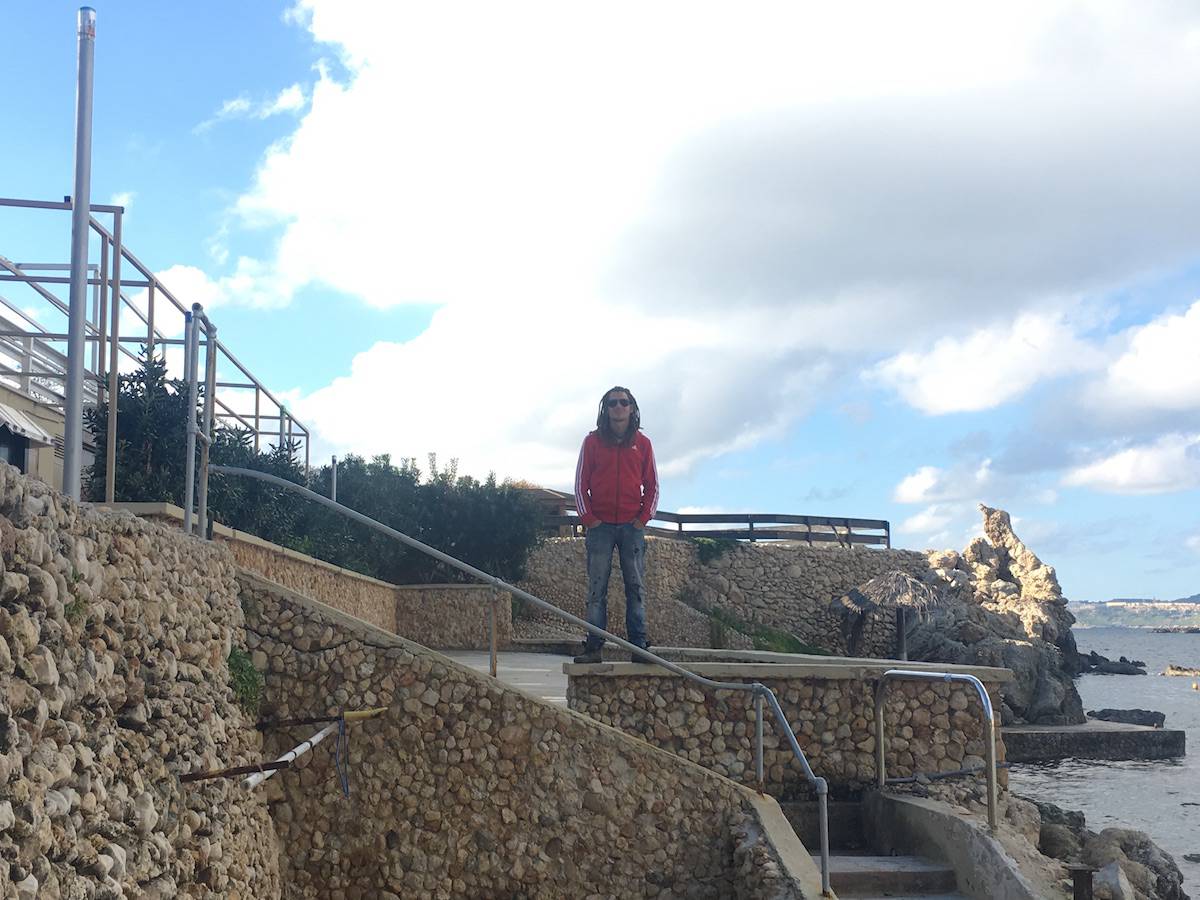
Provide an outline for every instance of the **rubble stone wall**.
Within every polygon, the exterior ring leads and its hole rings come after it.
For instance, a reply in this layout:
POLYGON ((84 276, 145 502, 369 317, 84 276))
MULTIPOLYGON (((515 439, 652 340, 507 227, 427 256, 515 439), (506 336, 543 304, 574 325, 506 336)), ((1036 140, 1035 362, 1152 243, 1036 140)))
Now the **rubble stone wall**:
POLYGON ((227 549, 121 513, 82 507, 0 463, 0 896, 7 898, 175 897, 278 898, 281 890, 275 835, 264 798, 225 778, 181 785, 180 774, 256 762, 262 758, 261 738, 230 692, 227 658, 244 636, 233 561, 227 549))
MULTIPOLYGON (((721 609, 747 623, 786 630, 808 645, 841 654, 847 650, 841 628, 842 616, 829 605, 849 589, 887 571, 899 569, 919 577, 930 570, 924 553, 901 550, 880 550, 810 547, 793 543, 737 542, 711 562, 701 563, 693 542, 648 536, 646 560, 646 603, 648 628, 652 642, 665 646, 710 647, 708 616, 699 610, 721 609)), ((522 588, 577 615, 584 616, 587 589, 584 541, 576 538, 557 538, 546 541, 532 556, 522 588)), ((858 655, 886 657, 894 655, 894 613, 882 609, 867 622, 858 655)), ((624 590, 615 561, 609 589, 610 630, 624 636, 624 590)))
MULTIPOLYGON (((213 538, 228 547, 237 565, 266 579, 341 610, 351 616, 430 647, 442 649, 487 649, 490 645, 489 606, 496 597, 498 646, 506 647, 511 639, 511 602, 490 586, 445 584, 396 585, 352 571, 269 542, 248 533, 217 524, 213 528, 213 538)), ((168 503, 121 503, 113 506, 176 528, 181 525, 184 511, 168 503)))
POLYGON ((493 606, 495 613, 497 647, 506 648, 512 640, 512 609, 511 596, 488 585, 444 585, 398 586, 394 588, 397 626, 394 631, 415 642, 434 649, 485 649, 490 646, 491 618, 493 606))
MULTIPOLYGON (((568 706, 744 784, 755 784, 755 709, 750 692, 706 692, 655 666, 607 663, 602 669, 596 666, 570 666, 568 706)), ((814 772, 838 789, 859 790, 876 780, 874 717, 874 681, 882 671, 849 667, 813 666, 810 672, 773 676, 772 672, 802 667, 748 664, 740 667, 691 665, 696 673, 726 681, 761 682, 774 691, 814 772)), ((986 750, 981 704, 975 689, 965 684, 891 681, 884 707, 888 777, 950 771, 984 765, 986 750)), ((767 792, 783 801, 809 796, 810 788, 785 737, 778 732, 768 708, 764 725, 764 773, 767 792)), ((997 669, 972 672, 982 680, 996 704, 1005 673, 997 669)), ((997 728, 997 760, 1004 761, 1004 747, 997 728)), ((1006 784, 1006 771, 1000 771, 1001 784, 1006 784)))
MULTIPOLYGON (((779 875, 787 870, 769 838, 746 823, 754 811, 752 791, 582 716, 540 701, 416 645, 254 577, 242 575, 242 592, 249 600, 248 642, 265 658, 269 715, 281 717, 309 716, 346 708, 386 706, 384 716, 351 726, 346 766, 351 797, 343 797, 331 750, 323 745, 300 759, 298 766, 267 782, 273 818, 278 825, 287 897, 431 898, 436 897, 816 897, 820 879, 779 875), (735 884, 748 866, 747 885, 762 885, 762 893, 741 893, 735 884)), ((279 732, 269 739, 271 752, 285 750, 309 735, 307 727, 279 732)))
POLYGON ((304 595, 320 600, 387 631, 397 632, 397 599, 394 585, 345 569, 262 540, 252 535, 217 526, 214 530, 214 537, 228 546, 238 565, 304 595))

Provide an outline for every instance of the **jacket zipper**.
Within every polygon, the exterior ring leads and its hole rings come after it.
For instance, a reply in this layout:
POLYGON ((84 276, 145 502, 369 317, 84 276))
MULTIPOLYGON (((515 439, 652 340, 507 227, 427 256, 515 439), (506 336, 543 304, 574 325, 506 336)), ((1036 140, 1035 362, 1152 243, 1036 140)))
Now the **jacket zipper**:
MULTIPOLYGON (((617 445, 616 463, 617 473, 616 471, 615 490, 614 515, 618 520, 621 518, 620 513, 620 489, 621 467, 621 444, 617 445)), ((624 523, 618 522, 619 525, 624 523)))

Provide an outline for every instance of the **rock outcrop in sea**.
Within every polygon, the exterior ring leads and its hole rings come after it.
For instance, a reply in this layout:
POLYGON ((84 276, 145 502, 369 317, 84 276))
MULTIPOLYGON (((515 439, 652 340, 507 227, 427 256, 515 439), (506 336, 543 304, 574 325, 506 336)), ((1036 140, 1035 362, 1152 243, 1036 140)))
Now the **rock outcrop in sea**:
POLYGON ((1083 723, 1086 719, 1073 679, 1082 666, 1071 627, 1074 622, 1053 567, 1044 563, 1014 534, 1009 513, 982 505, 985 537, 976 538, 962 551, 928 551, 931 584, 944 590, 944 599, 914 628, 908 639, 910 658, 938 662, 1012 668, 1016 679, 1006 687, 1000 711, 1004 724, 1018 721, 1054 725, 1083 723))

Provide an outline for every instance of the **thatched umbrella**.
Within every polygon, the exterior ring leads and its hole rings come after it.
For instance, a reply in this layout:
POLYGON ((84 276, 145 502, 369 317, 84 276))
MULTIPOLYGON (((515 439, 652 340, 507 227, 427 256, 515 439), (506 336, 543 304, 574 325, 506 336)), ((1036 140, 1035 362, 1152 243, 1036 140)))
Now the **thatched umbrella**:
POLYGON ((851 655, 855 655, 866 620, 875 610, 883 608, 894 608, 896 623, 896 643, 897 659, 907 660, 906 629, 906 612, 911 609, 921 617, 942 598, 929 587, 921 581, 901 571, 889 571, 868 581, 859 587, 853 588, 835 602, 854 616, 849 618, 848 649, 851 655))

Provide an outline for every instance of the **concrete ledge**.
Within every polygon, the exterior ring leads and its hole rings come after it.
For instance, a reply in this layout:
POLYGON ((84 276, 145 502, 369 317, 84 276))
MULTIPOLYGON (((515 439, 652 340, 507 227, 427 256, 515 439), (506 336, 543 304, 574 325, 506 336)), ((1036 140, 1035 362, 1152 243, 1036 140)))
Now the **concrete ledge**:
POLYGON ((766 841, 775 851, 786 876, 799 890, 799 897, 816 899, 821 897, 821 872, 812 855, 799 838, 776 800, 770 796, 748 791, 749 802, 757 814, 766 841))
POLYGON ((1072 758, 1102 760, 1149 760, 1181 757, 1185 755, 1186 736, 1185 731, 1091 720, 1085 724, 1065 726, 1014 725, 1003 728, 1002 733, 1009 761, 1015 763, 1039 762, 1072 758))
POLYGON ((869 844, 877 853, 914 854, 945 862, 955 869, 959 891, 972 897, 999 900, 1058 900, 1063 896, 1052 884, 1040 884, 1041 879, 1024 872, 999 841, 970 816, 957 814, 948 805, 932 800, 888 794, 873 793, 864 798, 864 820, 869 844))
MULTIPOLYGON (((868 659, 792 654, 756 654, 754 661, 704 662, 694 656, 695 652, 684 648, 653 648, 655 652, 667 659, 678 662, 694 673, 716 679, 799 678, 825 680, 876 680, 888 669, 898 669, 969 674, 986 683, 1001 683, 1013 680, 1013 672, 1006 668, 952 665, 881 659, 868 659), (686 659, 680 652, 687 650, 686 659)), ((603 662, 595 664, 564 663, 563 672, 570 676, 616 677, 651 676, 678 678, 676 674, 658 665, 627 662, 603 662)), ((710 651, 719 655, 728 651, 710 651)))

